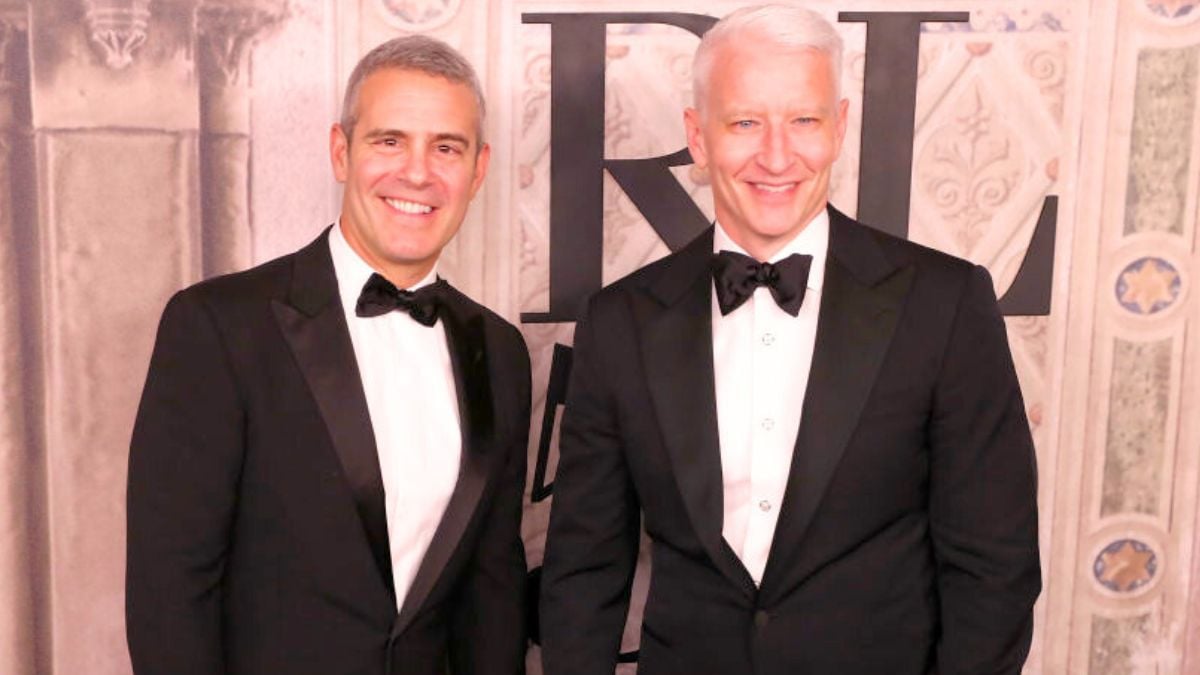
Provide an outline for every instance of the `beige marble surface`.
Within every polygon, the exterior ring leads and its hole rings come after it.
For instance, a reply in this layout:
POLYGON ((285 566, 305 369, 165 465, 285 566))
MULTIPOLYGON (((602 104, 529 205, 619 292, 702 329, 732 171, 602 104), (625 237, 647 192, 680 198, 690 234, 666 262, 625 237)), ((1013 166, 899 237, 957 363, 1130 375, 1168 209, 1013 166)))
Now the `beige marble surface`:
MULTIPOLYGON (((26 149, 14 165, 0 152, 0 287, 0 322, 0 468, 9 478, 0 489, 0 578, 9 579, 0 627, 1 671, 128 673, 122 622, 124 468, 130 427, 159 311, 170 292, 202 277, 205 244, 226 242, 248 261, 260 262, 301 246, 336 216, 340 191, 328 173, 327 137, 348 71, 363 52, 388 37, 420 29, 462 48, 481 73, 489 101, 487 133, 494 149, 491 175, 441 268, 457 285, 516 322, 521 312, 545 311, 549 295, 549 27, 521 23, 524 12, 683 11, 720 15, 742 3, 717 1, 602 0, 316 0, 207 2, 279 13, 247 40, 225 103, 203 117, 201 92, 214 75, 198 60, 197 0, 157 0, 127 67, 110 68, 88 30, 86 0, 0 0, 0 22, 15 27, 7 78, 0 57, 0 145, 26 149), (216 174, 202 170, 205 151, 223 159, 216 174), (6 218, 15 208, 37 216, 30 222, 6 218)), ((838 11, 970 11, 967 26, 931 25, 922 35, 914 144, 910 238, 986 265, 1002 295, 1017 275, 1045 196, 1059 196, 1052 307, 1049 316, 1008 318, 1009 337, 1038 448, 1044 588, 1028 673, 1200 673, 1200 558, 1197 547, 1200 465, 1199 378, 1196 224, 1200 193, 1200 0, 814 0, 808 4, 834 19, 838 11)), ((638 159, 683 148, 681 109, 690 100, 690 55, 698 39, 676 27, 619 25, 608 29, 605 157, 638 159)), ((668 251, 615 181, 605 179, 603 279, 610 282, 668 251)), ((850 130, 833 178, 833 201, 853 214, 859 165, 865 27, 842 24, 847 45, 843 87, 851 102, 850 130)), ((533 438, 538 438, 553 345, 571 343, 571 324, 522 325, 532 353, 535 387, 533 438)), ((523 529, 531 563, 539 563, 549 502, 528 505, 523 529)), ((673 172, 701 210, 711 216, 711 195, 703 177, 681 166, 673 172)), ((636 646, 636 622, 627 630, 626 647, 636 646)))

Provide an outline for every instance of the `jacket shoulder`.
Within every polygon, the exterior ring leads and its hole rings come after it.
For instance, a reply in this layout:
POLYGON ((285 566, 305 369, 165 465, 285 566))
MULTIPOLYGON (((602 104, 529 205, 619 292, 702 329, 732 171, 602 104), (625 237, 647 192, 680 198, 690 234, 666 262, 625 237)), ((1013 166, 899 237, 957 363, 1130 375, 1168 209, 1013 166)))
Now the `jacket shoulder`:
POLYGON ((584 315, 594 316, 596 312, 618 305, 622 306, 644 296, 654 296, 661 302, 669 302, 677 298, 695 283, 702 276, 707 276, 711 269, 713 228, 709 227, 681 249, 647 264, 605 287, 591 296, 584 315))
POLYGON ((891 234, 873 226, 851 219, 846 215, 836 221, 838 226, 857 232, 871 239, 892 258, 899 261, 961 269, 972 267, 973 263, 962 258, 928 246, 891 234))
POLYGON ((177 294, 182 299, 197 302, 216 307, 261 306, 265 301, 287 298, 296 271, 297 262, 302 256, 309 261, 308 268, 316 267, 325 269, 331 279, 335 279, 328 249, 327 229, 302 248, 244 270, 212 277, 191 285, 177 294))
POLYGON ((526 355, 528 361, 528 352, 523 335, 516 326, 494 311, 473 299, 450 284, 449 291, 454 302, 464 309, 467 315, 477 315, 482 319, 486 333, 494 339, 499 339, 504 347, 518 350, 526 355))
POLYGON ((296 254, 292 253, 241 271, 225 274, 203 280, 183 290, 181 294, 192 296, 200 300, 222 304, 235 303, 253 298, 278 297, 285 291, 288 281, 291 277, 291 259, 296 254))
POLYGON ((987 274, 986 269, 963 258, 891 234, 837 213, 831 223, 830 255, 853 268, 897 270, 907 268, 914 268, 921 283, 948 290, 963 287, 973 275, 987 274))
POLYGON ((611 316, 614 312, 623 313, 631 302, 647 293, 665 274, 669 273, 676 263, 678 252, 667 255, 636 270, 616 281, 611 283, 590 295, 582 307, 581 315, 576 319, 594 321, 606 316, 611 316))

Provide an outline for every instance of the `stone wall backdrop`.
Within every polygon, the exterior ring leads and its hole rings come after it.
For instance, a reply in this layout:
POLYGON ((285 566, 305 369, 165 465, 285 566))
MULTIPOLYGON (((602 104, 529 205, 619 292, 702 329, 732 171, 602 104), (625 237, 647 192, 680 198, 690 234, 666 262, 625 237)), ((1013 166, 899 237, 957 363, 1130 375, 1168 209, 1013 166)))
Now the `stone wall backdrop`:
MULTIPOLYGON (((424 31, 456 45, 476 64, 488 93, 492 172, 441 269, 457 286, 521 325, 533 355, 535 386, 525 532, 532 575, 540 563, 556 460, 557 427, 572 335, 570 299, 665 255, 679 232, 712 214, 709 188, 678 152, 685 146, 681 111, 691 98, 690 61, 699 27, 744 3, 713 0, 230 0, 0 0, 0 673, 128 674, 123 622, 125 471, 131 425, 159 314, 170 293, 195 281, 269 259, 306 243, 336 216, 340 191, 328 169, 327 133, 338 113, 343 82, 359 55, 391 36, 424 31), (598 12, 610 15, 584 45, 554 39, 595 23, 598 12), (662 207, 681 198, 694 213, 668 226, 662 207), (551 272, 556 262, 577 267, 569 285, 551 272), (628 187, 659 179, 649 201, 628 187), (567 163, 587 169, 579 180, 563 182, 567 163)), ((805 3, 839 24, 847 43, 842 89, 851 102, 850 131, 834 176, 833 202, 854 215, 881 156, 872 154, 863 101, 874 68, 901 67, 868 61, 875 27, 854 16, 880 12, 960 13, 921 23, 911 135, 911 184, 896 203, 907 204, 909 238, 988 266, 1000 296, 1021 297, 1030 250, 1053 251, 1046 311, 1009 312, 1009 334, 1038 449, 1044 588, 1028 673, 1200 675, 1200 367, 1197 230, 1200 194, 1200 0, 815 0, 805 3)), ((636 652, 643 569, 624 648, 636 652)), ((534 646, 529 669, 541 672, 534 646)))

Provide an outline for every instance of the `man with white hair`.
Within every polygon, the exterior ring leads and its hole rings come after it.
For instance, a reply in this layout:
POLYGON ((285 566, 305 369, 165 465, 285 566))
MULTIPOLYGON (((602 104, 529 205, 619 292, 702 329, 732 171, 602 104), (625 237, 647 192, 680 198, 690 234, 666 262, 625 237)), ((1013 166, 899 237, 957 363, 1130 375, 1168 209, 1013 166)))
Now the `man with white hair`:
POLYGON ((544 664, 548 675, 612 674, 617 657, 639 541, 639 518, 652 543, 652 576, 641 629, 640 675, 1019 673, 1030 646, 1033 603, 1040 590, 1034 449, 990 276, 983 268, 860 225, 828 204, 830 174, 845 135, 847 102, 838 95, 842 42, 831 25, 815 13, 791 6, 742 8, 708 31, 694 59, 695 107, 685 112, 689 149, 712 184, 717 223, 691 244, 596 294, 576 330, 573 377, 567 401, 542 580, 541 623, 544 664))

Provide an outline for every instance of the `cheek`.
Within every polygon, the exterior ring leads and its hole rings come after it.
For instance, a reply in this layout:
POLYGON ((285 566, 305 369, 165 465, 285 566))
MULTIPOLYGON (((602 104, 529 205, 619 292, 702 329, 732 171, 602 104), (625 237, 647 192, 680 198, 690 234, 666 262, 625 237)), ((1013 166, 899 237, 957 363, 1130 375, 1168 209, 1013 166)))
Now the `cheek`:
POLYGON ((371 185, 378 182, 386 177, 390 172, 390 162, 384 158, 374 158, 361 161, 354 166, 353 173, 358 182, 365 185, 371 185))
POLYGON ((748 165, 752 160, 754 152, 743 144, 729 143, 719 148, 709 156, 710 169, 717 174, 714 178, 721 179, 734 179, 742 169, 748 165))
POLYGON ((831 137, 823 137, 819 139, 815 139, 807 145, 803 153, 806 163, 814 170, 819 171, 829 167, 837 157, 837 146, 836 139, 831 137))
POLYGON ((465 202, 469 201, 473 195, 473 186, 474 175, 471 170, 460 167, 449 167, 439 173, 439 181, 445 188, 450 197, 460 199, 463 203, 462 205, 465 209, 465 202))

